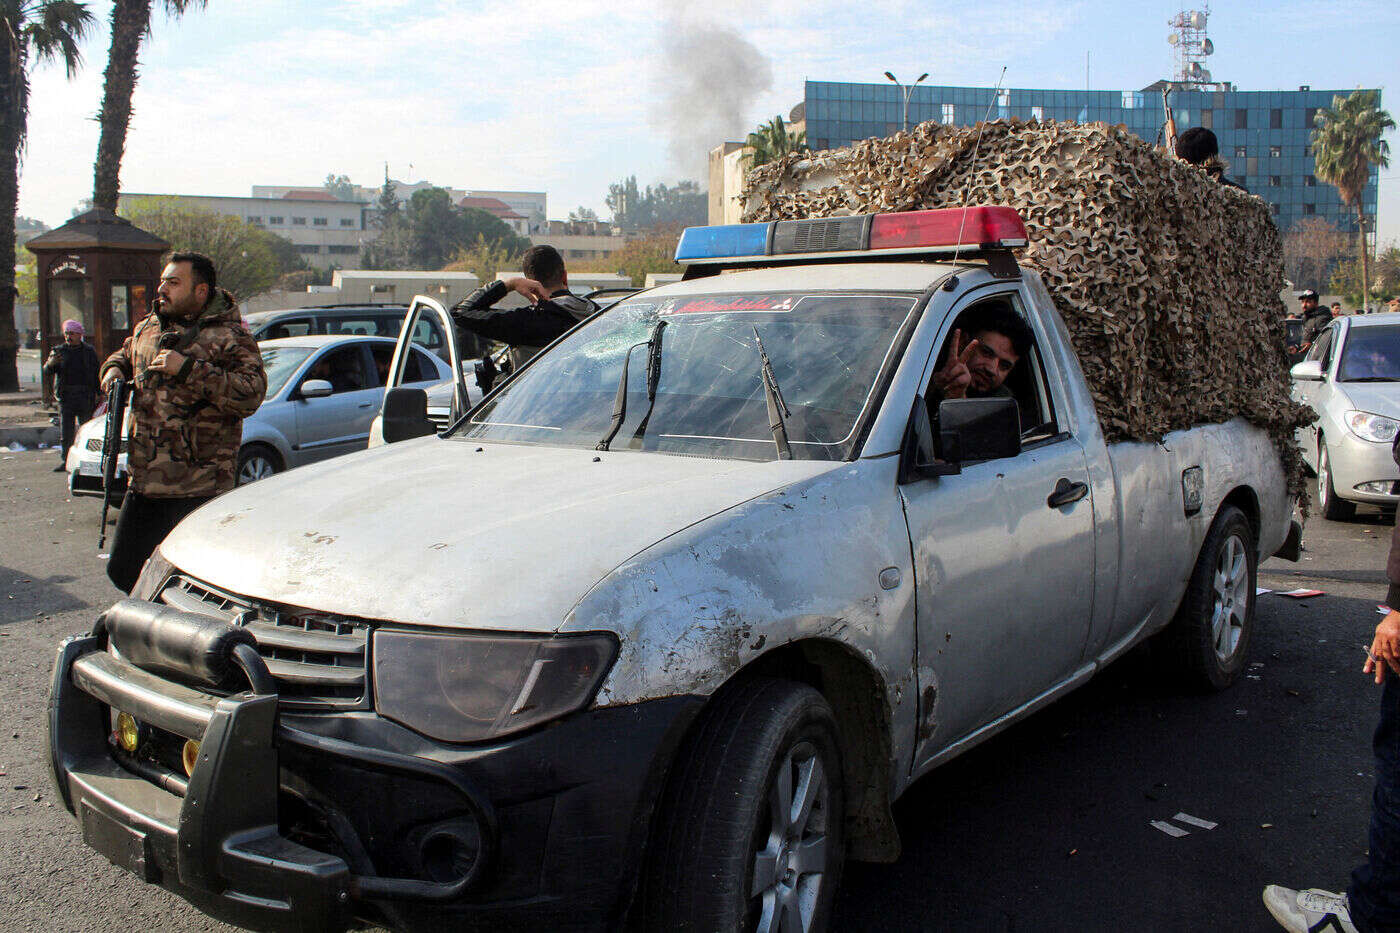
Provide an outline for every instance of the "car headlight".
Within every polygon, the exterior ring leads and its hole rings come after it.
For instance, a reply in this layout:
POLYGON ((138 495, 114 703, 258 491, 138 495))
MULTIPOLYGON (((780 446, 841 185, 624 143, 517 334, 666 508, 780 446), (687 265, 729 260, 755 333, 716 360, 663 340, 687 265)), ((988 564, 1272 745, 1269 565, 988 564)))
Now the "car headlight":
POLYGON ((1400 421, 1384 416, 1355 410, 1345 412, 1344 421, 1354 434, 1365 440, 1381 443, 1391 443, 1400 429, 1400 421))
POLYGON ((450 742, 482 741, 521 731, 582 708, 591 701, 617 653, 617 638, 607 633, 538 637, 480 634, 432 634, 380 629, 373 637, 373 672, 376 710, 382 715, 434 739, 450 742))

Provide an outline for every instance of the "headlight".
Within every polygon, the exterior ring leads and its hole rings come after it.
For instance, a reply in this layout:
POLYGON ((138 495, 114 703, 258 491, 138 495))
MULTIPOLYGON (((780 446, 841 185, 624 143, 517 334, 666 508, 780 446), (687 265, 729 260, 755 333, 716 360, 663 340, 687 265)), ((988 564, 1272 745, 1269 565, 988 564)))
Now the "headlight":
POLYGON ((1387 417, 1361 411, 1352 410, 1345 413, 1344 421, 1353 433, 1365 440, 1381 443, 1391 443, 1400 429, 1400 421, 1387 417))
POLYGON ((373 665, 376 708, 381 715, 435 739, 450 742, 484 741, 523 730, 582 708, 591 701, 617 652, 617 640, 609 634, 533 637, 474 634, 430 634, 379 629, 373 638, 373 665))

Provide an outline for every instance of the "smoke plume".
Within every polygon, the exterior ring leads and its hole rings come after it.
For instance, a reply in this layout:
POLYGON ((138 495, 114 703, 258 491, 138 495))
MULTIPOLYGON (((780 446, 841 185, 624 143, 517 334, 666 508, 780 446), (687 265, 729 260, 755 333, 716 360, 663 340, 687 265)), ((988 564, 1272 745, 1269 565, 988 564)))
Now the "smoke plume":
POLYGON ((681 15, 671 15, 663 23, 657 74, 653 75, 655 95, 651 116, 652 125, 666 136, 670 157, 682 173, 706 185, 708 151, 727 140, 743 140, 754 125, 751 111, 760 94, 771 88, 773 77, 769 58, 732 27, 703 22, 681 15))

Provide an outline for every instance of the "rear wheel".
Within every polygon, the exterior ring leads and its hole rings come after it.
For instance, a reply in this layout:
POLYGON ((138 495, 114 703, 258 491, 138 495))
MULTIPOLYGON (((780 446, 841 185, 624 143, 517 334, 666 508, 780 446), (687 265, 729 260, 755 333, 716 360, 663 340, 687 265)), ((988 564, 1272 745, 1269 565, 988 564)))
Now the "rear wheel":
POLYGON ((1253 529, 1245 515, 1235 506, 1223 506, 1206 536, 1181 605, 1167 632, 1163 643, 1175 676, 1194 690, 1219 691, 1233 683, 1245 666, 1253 628, 1257 573, 1257 554, 1253 529))
POLYGON ((282 469, 281 459, 274 450, 264 444, 248 444, 240 450, 237 463, 237 484, 241 486, 272 475, 282 469))
POLYGON ((805 684, 766 678, 740 684, 714 699, 677 757, 656 815, 648 859, 631 920, 637 930, 818 931, 826 928, 844 859, 844 799, 840 756, 832 711, 821 694, 805 684))
POLYGON ((1330 459, 1325 441, 1320 441, 1317 473, 1319 505, 1324 518, 1331 520, 1344 521, 1352 519, 1355 515, 1356 507, 1355 503, 1339 498, 1334 487, 1330 467, 1330 459))

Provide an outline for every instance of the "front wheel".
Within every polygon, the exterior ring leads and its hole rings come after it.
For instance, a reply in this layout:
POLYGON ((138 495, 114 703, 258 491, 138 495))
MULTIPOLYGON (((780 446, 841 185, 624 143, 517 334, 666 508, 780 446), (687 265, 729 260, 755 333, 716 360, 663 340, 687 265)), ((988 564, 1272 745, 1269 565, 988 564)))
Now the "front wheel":
POLYGON ((844 802, 841 760, 832 711, 822 695, 806 684, 763 678, 731 687, 712 701, 676 759, 656 814, 649 852, 632 918, 633 929, 692 931, 821 931, 827 926, 844 856, 844 802))
POLYGON ((241 486, 272 475, 282 469, 280 459, 274 451, 262 444, 249 444, 240 450, 237 463, 236 482, 241 486))
POLYGON ((1257 557, 1254 531, 1245 515, 1235 506, 1223 506, 1206 536, 1180 608, 1167 630, 1164 643, 1175 677, 1193 689, 1219 692, 1233 683, 1245 666, 1253 627, 1256 591, 1257 557))
POLYGON ((1356 503, 1341 499, 1337 494, 1333 482, 1330 467, 1330 458, 1325 441, 1319 443, 1318 467, 1317 474, 1319 505, 1324 518, 1336 521, 1346 521, 1355 517, 1356 503))

